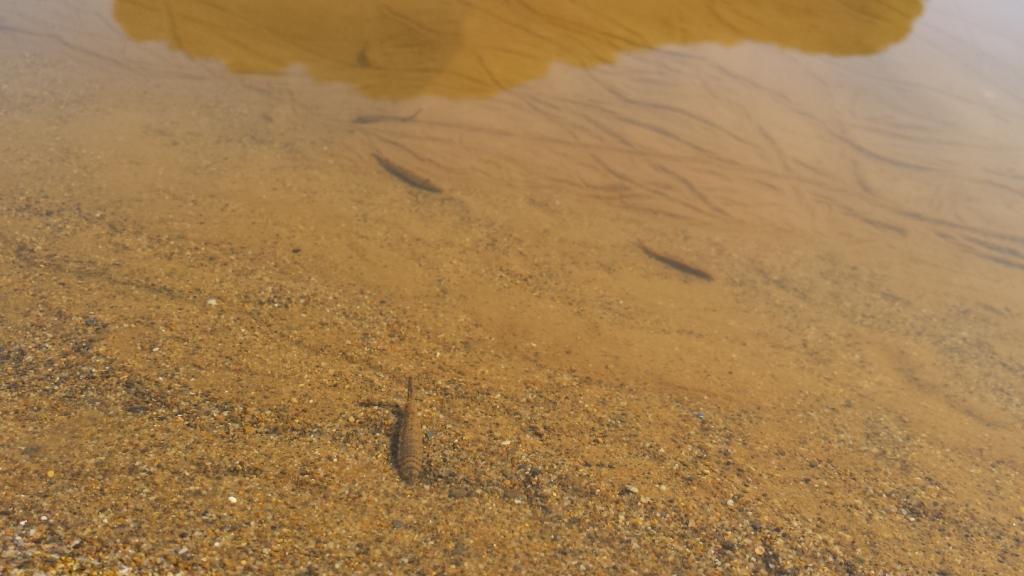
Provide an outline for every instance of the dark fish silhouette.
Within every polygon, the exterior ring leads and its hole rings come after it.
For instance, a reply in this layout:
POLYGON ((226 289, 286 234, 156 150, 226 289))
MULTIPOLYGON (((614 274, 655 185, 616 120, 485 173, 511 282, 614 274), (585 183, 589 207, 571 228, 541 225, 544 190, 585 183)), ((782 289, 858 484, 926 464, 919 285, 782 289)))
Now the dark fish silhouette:
POLYGON ((379 154, 373 152, 373 157, 384 170, 396 178, 413 187, 422 190, 433 193, 440 193, 443 191, 428 179, 417 174, 408 169, 398 165, 379 154))
POLYGON ((422 469, 423 450, 422 443, 422 432, 416 406, 412 379, 407 377, 407 400, 402 416, 402 424, 400 429, 397 454, 397 460, 399 475, 406 482, 411 484, 416 482, 420 476, 422 469))
POLYGON ((410 122, 414 120, 420 112, 418 109, 417 111, 409 115, 404 116, 400 115, 376 114, 370 114, 357 116, 353 118, 352 123, 357 124, 370 124, 386 122, 410 122))
POLYGON ((675 270, 684 274, 706 281, 712 281, 713 277, 705 271, 675 259, 656 252, 650 249, 642 243, 637 244, 646 256, 675 270))

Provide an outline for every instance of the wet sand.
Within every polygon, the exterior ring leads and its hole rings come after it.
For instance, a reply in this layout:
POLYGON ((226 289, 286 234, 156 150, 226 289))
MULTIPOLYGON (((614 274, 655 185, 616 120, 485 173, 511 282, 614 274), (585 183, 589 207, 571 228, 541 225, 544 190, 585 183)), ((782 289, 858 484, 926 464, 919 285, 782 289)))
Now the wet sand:
POLYGON ((934 3, 892 33, 879 33, 876 59, 808 47, 762 37, 622 49, 584 63, 565 56, 518 78, 509 67, 488 92, 455 93, 470 68, 423 87, 418 72, 397 83, 291 73, 238 75, 238 55, 189 54, 189 32, 179 20, 178 42, 134 44, 131 23, 99 8, 15 1, 0 26, 0 572, 475 574, 1012 574, 1024 571, 1024 174, 1021 170, 1024 77, 996 2, 965 18, 952 3, 934 3), (399 479, 393 451, 408 377, 416 378, 424 457, 422 477, 411 485, 399 479), (381 85, 417 91, 381 100, 381 85))

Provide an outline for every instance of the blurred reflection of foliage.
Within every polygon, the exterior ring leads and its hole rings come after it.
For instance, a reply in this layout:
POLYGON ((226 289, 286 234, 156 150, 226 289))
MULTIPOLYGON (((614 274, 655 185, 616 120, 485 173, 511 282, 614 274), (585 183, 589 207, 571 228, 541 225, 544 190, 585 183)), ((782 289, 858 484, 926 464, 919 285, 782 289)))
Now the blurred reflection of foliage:
POLYGON ((610 62, 621 52, 672 44, 707 42, 729 45, 748 40, 811 52, 841 55, 864 55, 878 52, 904 38, 923 9, 921 0, 527 0, 347 0, 116 0, 115 17, 131 38, 141 41, 162 41, 192 57, 223 60, 233 72, 275 74, 299 64, 315 79, 348 82, 373 98, 400 99, 426 93, 451 97, 484 97, 544 74, 553 61, 584 67, 610 62))

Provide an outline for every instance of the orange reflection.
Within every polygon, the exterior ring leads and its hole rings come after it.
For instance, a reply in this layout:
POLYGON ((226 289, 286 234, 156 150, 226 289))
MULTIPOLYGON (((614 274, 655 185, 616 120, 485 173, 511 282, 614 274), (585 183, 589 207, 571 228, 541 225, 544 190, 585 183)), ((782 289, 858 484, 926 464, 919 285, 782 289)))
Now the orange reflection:
POLYGON ((451 97, 483 97, 542 75, 553 61, 583 66, 612 62, 619 53, 674 43, 711 42, 728 45, 747 40, 770 43, 807 52, 858 56, 878 52, 905 37, 922 9, 921 0, 852 2, 845 0, 595 0, 584 2, 565 0, 432 0, 291 0, 116 0, 115 17, 134 40, 162 41, 192 57, 221 60, 234 72, 276 74, 299 64, 315 79, 348 82, 373 98, 401 99, 425 93, 451 97))

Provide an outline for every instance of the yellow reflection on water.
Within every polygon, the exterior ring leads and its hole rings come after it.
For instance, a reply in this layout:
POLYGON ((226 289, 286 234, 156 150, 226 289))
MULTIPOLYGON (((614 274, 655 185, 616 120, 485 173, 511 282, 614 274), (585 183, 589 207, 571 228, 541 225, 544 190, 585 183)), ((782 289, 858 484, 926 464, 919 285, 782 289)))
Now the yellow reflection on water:
POLYGON ((140 41, 162 41, 192 57, 224 61, 231 70, 245 73, 276 74, 300 64, 316 79, 351 83, 371 97, 397 99, 426 94, 454 97, 483 97, 540 76, 553 61, 583 66, 612 62, 621 52, 675 43, 711 42, 728 45, 749 40, 815 53, 862 55, 878 52, 905 38, 922 9, 921 0, 888 0, 884 2, 850 2, 842 0, 601 0, 582 3, 568 0, 472 0, 468 1, 378 0, 335 1, 326 0, 116 0, 116 19, 131 37, 140 41))

